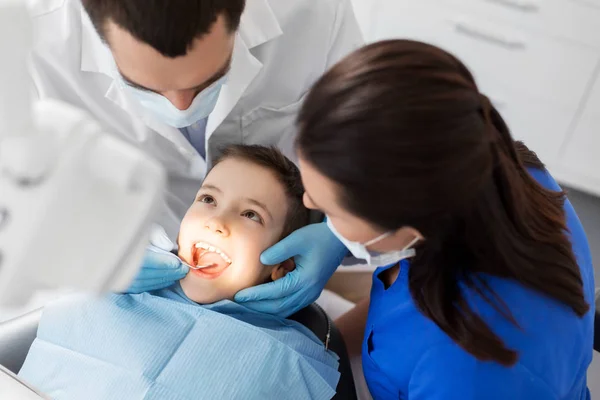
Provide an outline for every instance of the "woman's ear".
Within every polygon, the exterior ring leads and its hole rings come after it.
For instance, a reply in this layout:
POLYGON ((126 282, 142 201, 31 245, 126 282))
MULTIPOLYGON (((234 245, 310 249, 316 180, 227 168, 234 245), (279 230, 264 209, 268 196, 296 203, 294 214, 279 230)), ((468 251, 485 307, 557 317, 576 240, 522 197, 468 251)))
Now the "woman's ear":
POLYGON ((271 272, 271 277, 272 281, 275 281, 282 278, 295 269, 295 263, 292 258, 287 260, 278 265, 274 266, 271 272))

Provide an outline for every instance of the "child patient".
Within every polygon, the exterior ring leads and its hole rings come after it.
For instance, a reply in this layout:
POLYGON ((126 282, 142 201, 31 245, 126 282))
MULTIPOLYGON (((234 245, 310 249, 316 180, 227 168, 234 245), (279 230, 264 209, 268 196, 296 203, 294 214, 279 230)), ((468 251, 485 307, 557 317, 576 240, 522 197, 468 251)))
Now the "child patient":
POLYGON ((186 277, 167 289, 139 294, 112 294, 98 298, 80 296, 62 300, 46 307, 39 325, 37 337, 19 374, 23 380, 55 399, 330 399, 334 395, 339 377, 337 356, 324 348, 323 343, 306 328, 296 322, 253 311, 231 301, 237 292, 248 287, 279 279, 295 268, 292 260, 273 266, 264 266, 258 261, 262 252, 285 236, 308 223, 308 211, 302 204, 303 189, 298 168, 274 148, 236 145, 228 148, 209 173, 181 224, 178 241, 180 257, 192 266, 207 266, 200 270, 191 270, 186 277))

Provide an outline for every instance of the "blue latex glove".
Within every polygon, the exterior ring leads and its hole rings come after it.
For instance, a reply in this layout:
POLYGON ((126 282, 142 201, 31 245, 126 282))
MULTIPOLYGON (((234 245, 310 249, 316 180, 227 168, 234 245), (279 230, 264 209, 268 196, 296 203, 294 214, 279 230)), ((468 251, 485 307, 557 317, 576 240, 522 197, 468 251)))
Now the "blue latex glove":
POLYGON ((325 223, 318 223, 301 228, 261 254, 261 263, 268 265, 278 264, 293 257, 295 264, 295 270, 289 273, 283 278, 276 281, 243 290, 236 294, 235 301, 257 311, 287 317, 312 303, 318 298, 327 282, 337 268, 348 251, 329 229, 325 223))
POLYGON ((159 226, 154 226, 152 230, 150 241, 151 244, 147 247, 140 271, 126 292, 129 293, 140 293, 164 288, 169 286, 186 276, 189 271, 189 266, 181 261, 178 257, 169 251, 175 247, 166 234, 163 228, 159 226))

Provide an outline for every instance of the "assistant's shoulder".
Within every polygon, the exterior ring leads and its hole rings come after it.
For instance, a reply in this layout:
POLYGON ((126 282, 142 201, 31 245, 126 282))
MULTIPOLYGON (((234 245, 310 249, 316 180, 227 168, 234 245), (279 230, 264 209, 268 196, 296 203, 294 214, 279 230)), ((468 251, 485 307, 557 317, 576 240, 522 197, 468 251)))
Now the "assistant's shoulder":
MULTIPOLYGON (((578 260, 586 288, 588 301, 593 302, 594 292, 594 272, 592 260, 591 250, 584 227, 575 209, 569 199, 567 190, 567 197, 564 206, 565 214, 569 237, 572 243, 573 249, 578 260)), ((526 168, 530 175, 545 189, 558 192, 563 190, 551 174, 546 169, 526 168)))
POLYGON ((549 190, 556 191, 561 191, 562 189, 556 181, 552 176, 546 169, 542 169, 530 167, 527 168, 527 170, 531 177, 537 181, 540 185, 549 190))

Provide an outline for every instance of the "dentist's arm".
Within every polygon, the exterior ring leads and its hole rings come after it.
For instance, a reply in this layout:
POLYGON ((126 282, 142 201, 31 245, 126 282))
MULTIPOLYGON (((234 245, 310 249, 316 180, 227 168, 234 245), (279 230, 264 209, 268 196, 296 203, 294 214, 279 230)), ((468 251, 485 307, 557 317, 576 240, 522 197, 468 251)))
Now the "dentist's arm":
POLYGON ((317 223, 299 229, 266 251, 261 256, 261 262, 266 265, 272 265, 280 263, 291 258, 295 260, 295 270, 289 273, 283 278, 273 282, 246 289, 238 293, 235 297, 235 301, 257 311, 287 317, 315 301, 319 296, 328 280, 333 274, 347 253, 347 249, 335 236, 329 229, 325 223, 317 223))

